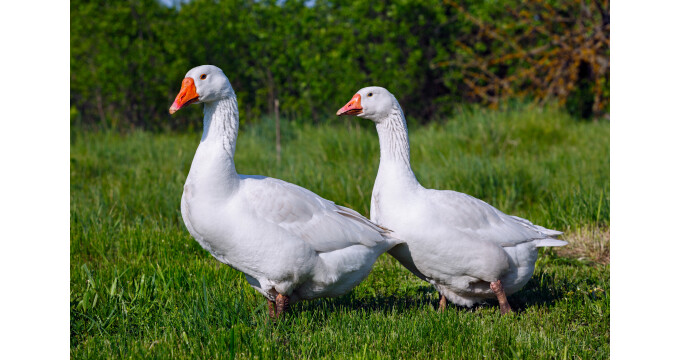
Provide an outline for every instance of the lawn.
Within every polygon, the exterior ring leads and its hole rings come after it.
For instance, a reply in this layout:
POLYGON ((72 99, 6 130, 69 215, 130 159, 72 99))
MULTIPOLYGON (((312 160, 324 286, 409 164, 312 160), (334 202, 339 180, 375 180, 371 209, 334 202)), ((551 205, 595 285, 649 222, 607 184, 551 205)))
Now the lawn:
MULTIPOLYGON (((517 106, 502 110, 469 110, 456 113, 449 120, 410 128, 412 166, 423 186, 464 192, 486 201, 505 212, 523 217, 546 227, 562 230, 570 244, 566 248, 541 250, 533 278, 522 290, 508 299, 518 313, 501 317, 495 301, 471 309, 450 307, 443 313, 436 312, 437 295, 432 287, 412 275, 386 254, 380 257, 368 279, 344 297, 297 303, 282 322, 270 322, 263 297, 249 287, 242 274, 216 261, 194 241, 184 227, 179 208, 183 184, 200 137, 199 133, 96 132, 71 129, 70 273, 70 325, 72 358, 404 358, 577 358, 585 359, 608 358, 610 337, 609 196, 609 122, 579 122, 552 107, 517 106)), ((240 173, 272 176, 301 185, 326 198, 368 215, 373 181, 377 170, 379 152, 376 130, 364 120, 342 118, 314 125, 283 121, 281 161, 276 161, 273 122, 268 118, 242 126, 237 145, 236 166, 240 173)))

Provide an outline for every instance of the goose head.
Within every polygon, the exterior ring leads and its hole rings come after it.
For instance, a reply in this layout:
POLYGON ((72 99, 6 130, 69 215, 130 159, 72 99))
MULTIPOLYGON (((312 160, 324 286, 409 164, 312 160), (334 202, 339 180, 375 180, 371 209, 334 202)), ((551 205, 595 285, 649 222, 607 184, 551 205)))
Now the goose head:
POLYGON ((221 69, 212 65, 201 65, 188 71, 183 81, 181 89, 169 110, 169 114, 173 114, 180 109, 188 105, 195 103, 207 103, 216 101, 235 95, 234 91, 228 79, 221 69))
POLYGON ((337 116, 348 115, 354 115, 363 118, 369 119, 377 123, 381 122, 394 112, 394 110, 399 108, 396 98, 385 88, 374 86, 363 88, 356 93, 348 103, 336 112, 337 116))

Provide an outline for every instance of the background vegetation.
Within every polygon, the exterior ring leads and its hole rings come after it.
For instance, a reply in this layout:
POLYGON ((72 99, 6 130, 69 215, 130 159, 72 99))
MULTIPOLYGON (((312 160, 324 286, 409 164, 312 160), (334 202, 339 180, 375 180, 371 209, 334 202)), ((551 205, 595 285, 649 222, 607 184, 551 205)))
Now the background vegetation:
POLYGON ((71 100, 76 127, 85 124, 127 129, 137 127, 151 129, 188 127, 198 111, 180 113, 171 118, 166 112, 187 70, 197 65, 209 63, 222 67, 237 91, 243 122, 258 121, 263 114, 272 114, 276 98, 285 117, 317 122, 331 114, 360 88, 369 85, 381 85, 396 94, 408 115, 421 123, 448 116, 454 108, 470 102, 478 102, 495 107, 505 98, 526 97, 533 101, 555 98, 575 116, 580 118, 603 117, 609 110, 609 5, 607 0, 560 1, 552 0, 487 0, 439 1, 435 0, 367 1, 316 1, 194 0, 176 7, 168 7, 155 0, 76 1, 71 1, 71 100))

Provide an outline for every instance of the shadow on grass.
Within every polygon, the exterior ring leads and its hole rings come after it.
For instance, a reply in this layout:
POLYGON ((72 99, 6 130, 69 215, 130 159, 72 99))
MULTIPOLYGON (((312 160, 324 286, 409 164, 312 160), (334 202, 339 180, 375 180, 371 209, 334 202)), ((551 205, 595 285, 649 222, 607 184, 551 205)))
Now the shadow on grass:
MULTIPOLYGON (((533 276, 527 284, 518 292, 510 296, 508 300, 514 310, 521 313, 532 307, 549 307, 554 305, 556 301, 564 297, 565 292, 569 290, 564 286, 570 286, 563 281, 557 281, 554 274, 542 272, 533 276)), ((493 301, 494 306, 498 306, 497 301, 493 301)))
POLYGON ((327 313, 343 312, 352 311, 359 309, 369 312, 378 312, 386 315, 395 311, 400 312, 425 308, 436 305, 437 301, 433 299, 437 294, 434 288, 428 285, 424 284, 407 295, 403 294, 357 294, 353 292, 343 296, 335 298, 325 298, 308 301, 302 301, 294 305, 292 310, 295 312, 302 311, 317 311, 327 313))
MULTIPOLYGON (((351 311, 359 309, 369 312, 378 312, 385 315, 395 312, 405 312, 416 309, 430 308, 437 311, 439 295, 437 291, 431 286, 424 284, 416 289, 414 293, 407 295, 395 294, 359 295, 352 293, 341 297, 328 299, 327 298, 301 302, 293 305, 292 312, 317 311, 325 318, 333 313, 351 311)), ((551 307, 569 291, 570 284, 557 280, 554 274, 542 272, 536 273, 520 291, 512 295, 508 299, 512 308, 518 313, 522 313, 532 307, 551 307)), ((494 299, 489 299, 472 307, 458 306, 448 301, 447 311, 457 311, 474 312, 479 309, 493 307, 498 309, 498 302, 494 299)))

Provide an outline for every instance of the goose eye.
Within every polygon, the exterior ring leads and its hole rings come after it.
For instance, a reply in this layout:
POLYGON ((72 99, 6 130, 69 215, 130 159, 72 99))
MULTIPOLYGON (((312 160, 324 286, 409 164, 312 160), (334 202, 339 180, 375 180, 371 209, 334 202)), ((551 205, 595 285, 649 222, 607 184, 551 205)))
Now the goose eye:
POLYGON ((206 74, 202 74, 200 77, 201 80, 205 80, 207 76, 206 74))
POLYGON ((372 91, 370 94, 369 92, 367 96, 369 97, 372 97, 373 95, 372 91))

